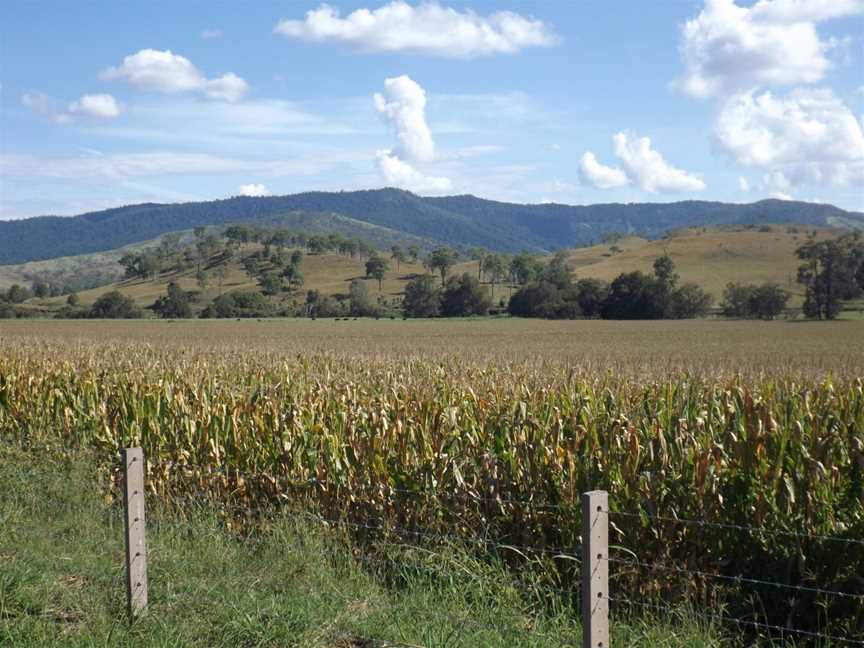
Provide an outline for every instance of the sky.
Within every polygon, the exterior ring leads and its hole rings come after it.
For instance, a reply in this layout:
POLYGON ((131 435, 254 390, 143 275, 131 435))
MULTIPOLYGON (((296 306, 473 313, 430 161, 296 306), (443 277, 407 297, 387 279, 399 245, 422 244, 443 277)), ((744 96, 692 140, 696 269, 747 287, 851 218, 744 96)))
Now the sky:
POLYGON ((6 0, 0 4, 0 219, 75 214, 133 203, 209 200, 233 196, 398 187, 424 195, 472 194, 496 200, 576 204, 700 200, 750 202, 769 197, 824 202, 864 212, 864 0, 537 0, 533 2, 289 2, 113 1, 45 2, 6 0))

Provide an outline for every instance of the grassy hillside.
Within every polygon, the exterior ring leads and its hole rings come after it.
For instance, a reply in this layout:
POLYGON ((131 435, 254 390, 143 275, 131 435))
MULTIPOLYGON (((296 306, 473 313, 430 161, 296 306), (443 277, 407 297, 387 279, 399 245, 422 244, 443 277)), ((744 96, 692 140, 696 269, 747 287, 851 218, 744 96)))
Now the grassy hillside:
MULTIPOLYGON (((260 291, 258 280, 247 273, 238 259, 223 263, 215 263, 207 269, 211 274, 211 284, 202 290, 197 283, 194 269, 179 273, 175 272, 164 273, 153 279, 137 279, 123 280, 78 293, 82 305, 90 305, 100 296, 111 290, 118 290, 133 298, 138 305, 144 307, 151 305, 159 297, 165 294, 168 283, 174 281, 184 290, 198 292, 199 308, 222 293, 237 290, 260 291), (224 265, 227 271, 221 286, 212 274, 220 265, 224 265)), ((378 295, 378 281, 365 278, 365 262, 360 259, 336 254, 305 255, 300 266, 304 276, 303 290, 270 298, 273 303, 286 305, 304 301, 306 290, 315 289, 325 295, 348 296, 351 282, 355 279, 363 280, 373 296, 378 295)), ((389 259, 390 268, 382 282, 381 293, 387 300, 400 300, 406 283, 416 275, 427 272, 421 263, 400 263, 397 271, 395 261, 389 259)), ((54 309, 65 303, 66 297, 34 299, 27 303, 33 309, 54 309)), ((470 261, 456 265, 451 272, 466 272, 477 273, 477 262, 470 261)), ((495 303, 510 296, 510 289, 502 285, 496 285, 494 293, 495 303)), ((244 254, 252 253, 258 246, 247 246, 244 254)))
POLYGON ((135 205, 68 217, 44 217, 0 222, 0 263, 16 263, 111 249, 156 237, 166 232, 198 226, 256 221, 287 212, 338 215, 356 226, 357 222, 415 237, 443 242, 452 246, 480 246, 499 251, 513 252, 522 250, 545 251, 588 244, 601 240, 606 232, 621 231, 653 239, 677 228, 726 224, 796 223, 824 227, 834 224, 864 229, 864 214, 848 212, 830 205, 766 199, 752 204, 731 204, 701 201, 685 201, 674 203, 641 203, 576 206, 553 204, 524 205, 485 200, 471 195, 429 198, 394 189, 348 192, 311 192, 285 196, 241 197, 200 203, 135 205))
POLYGON ((793 294, 792 303, 797 306, 803 300, 803 289, 796 281, 797 268, 801 263, 795 255, 795 250, 806 238, 809 232, 815 232, 818 239, 836 236, 836 231, 827 229, 813 230, 782 225, 771 225, 760 229, 746 228, 698 228, 683 230, 665 239, 652 241, 636 237, 624 238, 615 243, 576 249, 568 255, 578 277, 589 277, 612 281, 619 273, 639 270, 650 273, 655 258, 668 253, 675 263, 682 282, 693 282, 708 290, 719 301, 728 282, 756 283, 775 282, 793 294), (617 252, 610 251, 612 245, 621 249, 617 252))
MULTIPOLYGON (((14 284, 29 285, 38 278, 59 286, 72 285, 76 290, 82 285, 89 287, 109 284, 121 280, 123 273, 118 261, 127 252, 138 253, 150 248, 156 248, 163 236, 111 250, 16 264, 0 265, 0 292, 14 284)), ((284 228, 308 234, 335 234, 363 239, 382 249, 388 249, 396 243, 406 247, 416 244, 425 251, 437 245, 435 241, 334 214, 316 214, 305 212, 288 212, 253 221, 249 224, 272 228, 284 228)), ((181 243, 187 244, 193 241, 192 230, 171 231, 181 236, 181 243)))
MULTIPOLYGON (((819 238, 835 236, 837 230, 817 230, 773 224, 759 228, 703 228, 683 230, 665 239, 653 241, 637 237, 626 237, 614 243, 574 249, 567 255, 577 278, 598 278, 611 282, 619 273, 637 270, 651 272, 653 261, 667 252, 674 261, 682 282, 694 282, 711 292, 719 304, 725 285, 732 281, 748 283, 776 282, 793 294, 790 305, 798 306, 803 299, 802 290, 795 280, 798 264, 794 251, 812 231, 819 238)), ((153 279, 124 280, 79 293, 82 305, 89 305, 105 292, 116 289, 132 297, 139 306, 147 307, 166 292, 167 284, 174 280, 185 290, 198 293, 198 309, 222 293, 237 290, 260 290, 258 280, 247 273, 242 265, 242 257, 261 249, 255 245, 247 245, 239 256, 228 262, 213 262, 208 269, 211 283, 203 291, 197 283, 194 269, 181 272, 166 272, 153 279), (214 272, 224 264, 225 276, 220 287, 214 272)), ((347 296, 352 279, 361 279, 367 283, 370 294, 378 295, 378 281, 365 278, 365 263, 360 258, 337 254, 306 255, 300 266, 305 279, 302 290, 270 298, 274 304, 285 306, 304 302, 306 290, 315 289, 326 295, 347 296)), ((413 277, 426 271, 421 263, 401 263, 397 271, 396 262, 388 258, 390 268, 382 282, 381 293, 388 302, 397 303, 401 298, 406 283, 413 277)), ((29 301, 30 308, 52 310, 65 303, 65 297, 29 301)), ((502 282, 494 287, 493 302, 506 301, 516 287, 502 282)), ((477 275, 477 261, 464 261, 451 269, 451 274, 466 272, 477 275)))

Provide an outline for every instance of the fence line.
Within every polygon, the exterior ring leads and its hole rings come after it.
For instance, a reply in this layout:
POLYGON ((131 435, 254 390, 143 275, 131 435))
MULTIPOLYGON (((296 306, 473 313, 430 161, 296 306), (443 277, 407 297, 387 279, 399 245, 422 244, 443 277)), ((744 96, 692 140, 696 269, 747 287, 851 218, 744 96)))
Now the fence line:
MULTIPOLYGON (((622 559, 609 555, 609 519, 615 517, 652 521, 811 540, 842 543, 848 546, 864 546, 864 540, 828 535, 769 529, 765 527, 615 510, 609 506, 607 492, 597 491, 582 494, 581 507, 567 503, 550 503, 501 497, 487 497, 464 491, 442 492, 431 489, 409 489, 389 486, 375 491, 380 496, 406 495, 434 500, 435 506, 458 517, 471 511, 456 511, 443 503, 456 498, 463 498, 472 503, 487 503, 566 512, 580 516, 581 542, 570 548, 514 544, 476 535, 469 537, 393 525, 382 519, 370 524, 369 518, 351 521, 363 515, 363 510, 341 517, 328 517, 308 511, 286 510, 284 506, 242 507, 242 513, 274 513, 299 518, 334 529, 338 528, 377 532, 382 538, 376 539, 377 546, 404 549, 423 539, 449 543, 455 541, 518 554, 527 560, 534 556, 571 561, 580 566, 582 581, 581 591, 536 585, 536 592, 550 592, 578 598, 582 607, 583 647, 609 647, 609 602, 632 606, 646 610, 674 612, 676 608, 644 601, 638 601, 610 593, 608 572, 610 564, 692 576, 731 583, 770 587, 793 592, 835 597, 855 601, 864 601, 864 595, 811 585, 797 585, 739 575, 727 575, 643 560, 627 548, 615 547, 633 555, 635 559, 622 559), (405 538, 405 544, 382 540, 389 536, 405 538)), ((166 468, 183 477, 198 478, 190 471, 200 471, 203 476, 224 475, 230 478, 264 479, 272 483, 300 488, 323 488, 344 487, 313 478, 291 482, 269 472, 249 472, 224 466, 202 466, 172 462, 146 462, 149 468, 166 468)), ((730 616, 720 613, 693 610, 694 617, 724 624, 732 624, 758 632, 778 633, 864 646, 864 640, 730 616)), ((350 560, 373 565, 377 563, 434 573, 441 570, 426 564, 414 564, 380 555, 351 556, 350 560)), ((131 555, 130 524, 139 522, 139 517, 126 515, 127 556, 131 555)), ((379 642, 383 645, 417 647, 364 637, 357 637, 366 641, 379 642)), ((129 493, 128 463, 124 462, 125 488, 129 493)), ((473 620, 452 617, 462 625, 473 620)), ((142 476, 140 487, 141 495, 147 489, 142 476)), ((128 578, 131 583, 131 562, 127 560, 128 578)), ((124 449, 124 459, 130 453, 141 449, 124 449)), ((140 522, 143 527, 143 501, 142 497, 140 522)), ((146 555, 143 579, 146 587, 146 555)), ((499 631, 505 628, 498 626, 490 628, 499 631)), ((539 632, 538 636, 556 637, 539 632)), ((143 607, 147 604, 145 591, 143 607)))
MULTIPOLYGON (((832 641, 842 642, 854 645, 864 645, 864 641, 801 629, 731 617, 717 613, 693 611, 688 612, 705 620, 718 621, 751 627, 757 629, 793 634, 832 641)), ((668 613, 676 611, 673 607, 643 602, 620 597, 610 597, 609 601, 668 613)))
POLYGON ((864 546, 864 540, 857 539, 843 538, 836 536, 769 529, 765 527, 750 526, 728 523, 721 523, 689 518, 682 518, 641 513, 607 510, 606 513, 612 516, 654 520, 679 524, 751 532, 790 537, 801 539, 809 539, 842 543, 864 546))
MULTIPOLYGON (((833 535, 780 530, 759 526, 714 522, 702 519, 686 518, 639 512, 619 511, 609 509, 602 511, 609 515, 644 520, 644 519, 685 525, 733 530, 804 539, 841 543, 864 546, 864 539, 846 538, 833 535)), ((227 476, 239 476, 245 479, 264 479, 278 481, 282 480, 277 474, 265 472, 250 472, 233 467, 192 464, 184 464, 174 461, 154 462, 148 460, 147 465, 154 467, 162 466, 189 471, 198 470, 211 474, 223 474, 227 476)), ((477 496, 465 491, 442 494, 448 497, 463 497, 475 502, 519 505, 527 508, 557 510, 579 511, 579 502, 569 503, 538 502, 534 500, 523 500, 504 497, 477 496)), ((385 486, 384 492, 430 497, 438 497, 438 491, 431 489, 409 489, 402 487, 385 486)), ((290 482, 284 485, 296 488, 319 486, 331 486, 329 482, 312 477, 306 480, 290 482)))
POLYGON ((624 560, 610 557, 607 562, 622 565, 629 565, 659 570, 693 575, 731 582, 737 582, 768 586, 809 593, 830 595, 858 600, 864 600, 864 594, 856 594, 807 586, 786 584, 778 582, 757 579, 741 576, 730 576, 695 570, 685 569, 659 563, 648 563, 635 560, 624 560))

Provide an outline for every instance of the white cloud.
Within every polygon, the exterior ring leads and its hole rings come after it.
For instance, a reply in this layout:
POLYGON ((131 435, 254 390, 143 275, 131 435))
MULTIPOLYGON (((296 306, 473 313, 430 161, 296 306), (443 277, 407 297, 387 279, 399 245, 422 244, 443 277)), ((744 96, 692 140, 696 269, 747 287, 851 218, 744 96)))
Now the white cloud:
MULTIPOLYGON (((386 79, 384 94, 375 93, 374 102, 377 112, 392 127, 397 143, 393 149, 376 152, 376 163, 379 173, 387 185, 401 188, 420 193, 440 193, 452 190, 452 182, 446 177, 426 175, 414 168, 410 162, 430 162, 437 159, 434 142, 425 116, 426 96, 424 89, 407 75, 386 79)), ((469 156, 473 151, 465 151, 469 156)))
POLYGON ((405 74, 398 77, 385 79, 385 91, 383 96, 375 92, 374 101, 377 111, 393 128, 397 141, 394 152, 397 156, 416 161, 429 161, 435 158, 435 146, 425 117, 426 95, 422 87, 405 74))
POLYGON ((795 199, 791 195, 780 191, 770 193, 770 197, 779 200, 790 201, 795 199))
POLYGON ((737 94, 727 101, 720 112, 715 130, 716 144, 736 162, 749 167, 782 171, 792 184, 847 185, 864 182, 864 131, 860 122, 848 107, 828 89, 796 89, 784 97, 767 92, 757 95, 751 92, 737 94))
POLYGON ((117 102, 113 96, 109 94, 96 94, 92 95, 83 95, 77 100, 71 103, 68 107, 68 112, 74 114, 83 114, 91 117, 107 119, 119 117, 120 112, 120 108, 117 102))
POLYGON ((738 179, 739 191, 746 193, 750 191, 750 184, 748 179, 740 175, 738 179))
POLYGON ((623 131, 613 135, 614 151, 631 183, 643 190, 653 193, 670 193, 705 190, 706 185, 702 179, 697 176, 669 165, 660 153, 652 148, 651 140, 647 137, 638 138, 623 131))
POLYGON ((639 138, 626 132, 619 132, 613 136, 614 153, 623 168, 604 166, 591 151, 584 152, 579 165, 579 176, 583 183, 599 189, 608 189, 621 187, 629 184, 649 193, 673 193, 704 190, 707 186, 700 177, 674 167, 667 163, 661 154, 653 148, 650 138, 646 137, 639 138))
POLYGON ((377 151, 376 161, 379 172, 387 185, 404 189, 418 193, 444 193, 452 190, 452 183, 449 178, 424 175, 415 169, 408 163, 395 156, 388 150, 377 151))
POLYGON ((143 49, 136 53, 125 57, 121 66, 106 68, 99 76, 105 80, 123 80, 142 90, 150 90, 166 94, 198 92, 211 99, 233 102, 240 100, 248 90, 248 84, 240 77, 230 72, 218 78, 208 79, 185 57, 173 54, 170 50, 143 49))
POLYGON ((864 0, 760 0, 750 7, 739 7, 734 0, 706 0, 704 7, 698 16, 684 24, 680 50, 685 69, 684 75, 673 85, 686 94, 699 97, 721 95, 740 90, 749 90, 762 86, 818 82, 831 67, 828 52, 839 43, 835 40, 820 38, 816 28, 817 23, 828 19, 857 14, 864 11, 864 0))
POLYGON ((22 104, 41 116, 57 124, 69 124, 72 120, 71 116, 67 113, 59 109, 56 103, 52 98, 45 94, 36 92, 38 93, 25 93, 21 98, 22 104))
POLYGON ((57 124, 71 124, 76 117, 82 116, 104 119, 116 118, 120 113, 120 108, 113 96, 106 94, 84 95, 69 104, 66 110, 61 110, 56 101, 44 93, 26 93, 21 97, 22 104, 26 106, 38 114, 57 124))
POLYGON ((224 35, 221 29, 205 29, 200 33, 200 37, 204 39, 216 39, 220 38, 224 35))
POLYGON ((256 197, 261 196, 267 196, 271 194, 270 190, 263 184, 259 183, 254 183, 250 184, 244 184, 239 187, 240 196, 252 196, 256 197))
POLYGON ((592 152, 586 151, 581 158, 579 166, 579 177, 583 183, 599 189, 609 189, 623 186, 628 184, 628 179, 624 172, 620 169, 606 166, 597 161, 595 156, 592 152))
POLYGON ((461 11, 442 6, 436 2, 424 2, 415 7, 402 0, 395 0, 376 9, 360 8, 342 18, 338 11, 323 3, 318 9, 308 11, 303 20, 280 20, 274 28, 274 32, 295 39, 317 42, 331 41, 348 44, 357 50, 365 52, 402 52, 456 58, 466 58, 485 55, 517 53, 526 47, 552 46, 559 40, 542 21, 524 17, 511 11, 499 11, 483 17, 470 10, 461 11))

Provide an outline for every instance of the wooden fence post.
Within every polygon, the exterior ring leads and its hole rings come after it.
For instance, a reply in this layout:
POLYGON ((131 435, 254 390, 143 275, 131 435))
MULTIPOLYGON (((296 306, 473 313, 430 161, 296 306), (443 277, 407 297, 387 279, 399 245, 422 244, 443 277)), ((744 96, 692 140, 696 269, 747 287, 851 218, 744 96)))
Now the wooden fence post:
POLYGON ((604 491, 592 491, 582 494, 582 604, 583 648, 609 648, 610 644, 609 634, 608 563, 608 493, 604 491))
POLYGON ((124 518, 128 613, 132 618, 146 612, 148 597, 146 539, 144 475, 144 459, 143 450, 139 447, 122 449, 121 454, 123 462, 124 518))

